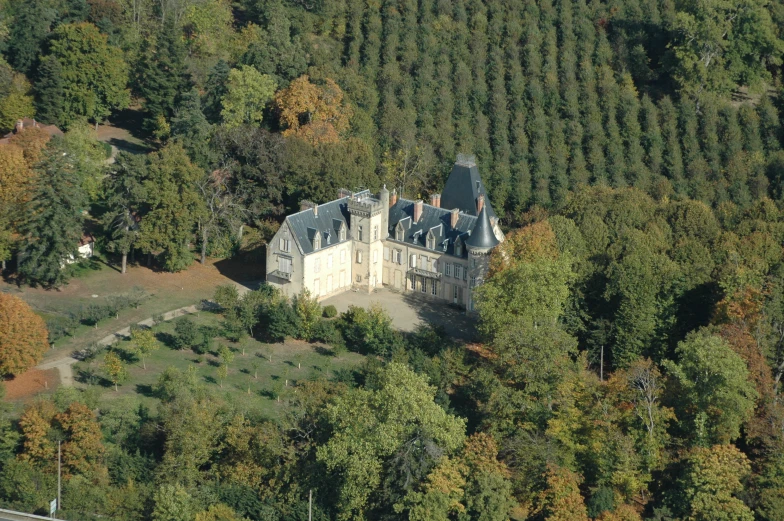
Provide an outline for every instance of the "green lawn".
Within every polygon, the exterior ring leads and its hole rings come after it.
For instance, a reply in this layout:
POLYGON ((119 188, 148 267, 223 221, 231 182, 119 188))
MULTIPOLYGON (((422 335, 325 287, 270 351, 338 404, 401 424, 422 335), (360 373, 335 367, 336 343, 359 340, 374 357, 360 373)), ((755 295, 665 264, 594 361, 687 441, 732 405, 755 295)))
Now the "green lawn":
MULTIPOLYGON (((339 358, 334 356, 331 349, 322 345, 290 340, 280 344, 267 344, 251 339, 235 344, 223 338, 214 339, 210 354, 198 355, 190 350, 177 350, 165 344, 174 329, 174 322, 166 322, 153 328, 159 339, 163 340, 159 349, 146 358, 146 370, 132 352, 130 342, 122 341, 115 346, 126 361, 129 377, 116 391, 106 377, 103 367, 103 353, 93 361, 76 363, 73 368, 75 378, 82 387, 92 385, 101 390, 98 406, 111 407, 113 401, 129 396, 136 396, 150 406, 154 406, 153 387, 162 372, 168 367, 175 367, 184 371, 191 367, 195 369, 197 380, 213 392, 224 394, 228 400, 235 403, 248 413, 269 418, 277 417, 288 393, 294 392, 297 383, 309 379, 330 378, 336 370, 354 367, 364 358, 356 353, 343 353, 339 358), (229 366, 228 374, 221 387, 218 377, 219 360, 215 353, 220 344, 227 345, 234 351, 235 357, 229 366), (267 357, 271 351, 272 362, 267 357), (245 355, 241 352, 245 345, 245 355), (281 402, 276 398, 281 394, 281 402)), ((207 312, 202 312, 192 317, 199 325, 220 325, 221 316, 207 312)))

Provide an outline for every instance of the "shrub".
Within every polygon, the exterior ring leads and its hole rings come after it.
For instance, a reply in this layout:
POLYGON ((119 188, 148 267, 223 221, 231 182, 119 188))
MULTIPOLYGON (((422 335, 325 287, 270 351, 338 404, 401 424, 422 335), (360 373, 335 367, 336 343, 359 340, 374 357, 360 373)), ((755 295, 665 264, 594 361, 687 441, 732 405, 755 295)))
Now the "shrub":
POLYGON ((328 305, 323 308, 323 317, 328 318, 333 318, 337 316, 337 310, 335 306, 333 305, 328 305))
POLYGON ((402 345, 403 340, 399 333, 392 328, 391 319, 384 309, 377 305, 373 305, 368 310, 355 306, 350 306, 348 311, 341 315, 341 328, 347 347, 351 350, 364 354, 372 354, 387 357, 394 351, 396 346, 402 345))
POLYGON ((322 319, 317 323, 313 329, 312 341, 319 342, 332 346, 343 345, 345 344, 343 337, 333 321, 322 319))
POLYGON ((192 348, 199 340, 199 330, 196 324, 188 317, 182 317, 175 322, 174 339, 174 346, 178 349, 192 348))
POLYGON ((237 288, 234 284, 228 284, 217 287, 214 295, 213 300, 224 310, 233 308, 237 306, 239 300, 239 296, 237 288))
POLYGON ((272 342, 281 342, 287 337, 296 335, 298 330, 298 317, 291 306, 285 298, 276 298, 264 305, 261 310, 260 315, 261 328, 266 334, 267 339, 272 342))

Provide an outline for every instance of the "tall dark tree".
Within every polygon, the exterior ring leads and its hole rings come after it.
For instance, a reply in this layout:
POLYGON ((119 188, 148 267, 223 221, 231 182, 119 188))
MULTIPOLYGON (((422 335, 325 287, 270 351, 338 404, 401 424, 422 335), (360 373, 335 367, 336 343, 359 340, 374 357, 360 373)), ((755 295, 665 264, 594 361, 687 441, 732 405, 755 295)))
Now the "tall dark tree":
POLYGON ((34 87, 36 95, 35 106, 37 119, 45 123, 58 125, 62 125, 63 105, 65 93, 63 83, 62 68, 59 61, 52 56, 47 56, 42 59, 37 72, 37 80, 34 87))
POLYGON ((184 94, 189 94, 192 84, 185 62, 185 47, 176 27, 168 25, 159 32, 154 40, 146 40, 140 54, 140 58, 136 68, 136 83, 138 95, 144 99, 143 106, 146 113, 145 125, 151 130, 158 128, 162 123, 161 118, 167 122, 171 119, 184 94))
POLYGON ((144 183, 147 173, 147 161, 145 156, 123 152, 117 155, 116 160, 104 182, 105 205, 108 210, 101 218, 106 235, 109 239, 107 244, 108 250, 121 254, 121 272, 126 274, 127 260, 128 254, 132 252, 139 238, 140 223, 147 208, 144 183))
POLYGON ((7 55, 11 64, 18 71, 29 75, 41 54, 42 46, 51 29, 53 23, 59 14, 52 3, 44 1, 36 2, 19 2, 16 16, 10 30, 7 55))
POLYGON ((208 121, 215 124, 221 121, 222 100, 228 91, 227 84, 231 67, 223 60, 219 60, 211 70, 204 88, 205 92, 202 101, 202 109, 208 121))
POLYGON ((213 154, 209 144, 213 131, 213 127, 209 122, 202 111, 200 98, 197 89, 192 89, 189 93, 185 94, 182 102, 175 112, 171 122, 171 136, 185 148, 194 164, 204 169, 209 168, 213 161, 213 154))
POLYGON ((20 227, 24 237, 21 248, 19 271, 24 278, 34 284, 40 284, 46 287, 57 287, 67 283, 70 273, 66 264, 78 259, 78 247, 84 231, 84 212, 88 203, 87 195, 83 189, 81 176, 75 167, 75 161, 65 153, 59 142, 55 141, 47 148, 41 161, 37 167, 39 178, 35 192, 26 209, 27 221, 20 227))

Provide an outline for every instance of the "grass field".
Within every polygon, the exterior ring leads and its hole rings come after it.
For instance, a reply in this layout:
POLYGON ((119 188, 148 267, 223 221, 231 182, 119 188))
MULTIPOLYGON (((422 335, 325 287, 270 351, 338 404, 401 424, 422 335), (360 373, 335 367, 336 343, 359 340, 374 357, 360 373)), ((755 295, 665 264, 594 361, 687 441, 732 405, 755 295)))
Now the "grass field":
POLYGON ((204 266, 196 263, 181 273, 161 273, 137 264, 130 267, 125 275, 119 273, 116 268, 98 260, 80 267, 80 273, 65 286, 56 290, 18 286, 11 281, 0 281, 0 291, 17 296, 28 302, 37 313, 46 319, 65 315, 87 305, 104 302, 108 298, 129 292, 135 288, 141 288, 149 296, 138 309, 126 309, 119 313, 119 317, 103 320, 96 327, 83 325, 78 327, 71 336, 58 340, 45 359, 51 359, 67 355, 136 322, 171 310, 190 305, 212 297, 215 287, 237 281, 252 281, 263 279, 263 266, 254 263, 238 260, 211 260, 204 266))
MULTIPOLYGON (((291 340, 278 344, 267 344, 251 339, 235 344, 223 338, 215 339, 208 354, 199 355, 190 350, 177 350, 166 344, 174 328, 174 322, 166 322, 155 327, 156 336, 162 341, 159 349, 145 359, 146 368, 132 352, 131 342, 123 341, 114 346, 126 362, 129 377, 116 391, 106 376, 103 366, 103 353, 92 361, 79 363, 74 366, 74 374, 79 386, 94 386, 101 390, 98 406, 111 407, 113 402, 122 401, 125 397, 134 396, 153 407, 156 401, 153 389, 161 373, 170 366, 184 371, 193 366, 198 382, 217 394, 223 395, 249 413, 269 418, 276 418, 285 400, 279 403, 278 398, 294 391, 298 382, 324 377, 329 378, 338 370, 353 368, 364 358, 356 353, 345 353, 337 358, 327 346, 291 340), (220 344, 229 346, 236 356, 229 365, 227 377, 220 383, 218 376, 219 360, 216 351, 220 344)), ((191 318, 200 325, 220 325, 221 316, 208 312, 201 312, 191 318)))

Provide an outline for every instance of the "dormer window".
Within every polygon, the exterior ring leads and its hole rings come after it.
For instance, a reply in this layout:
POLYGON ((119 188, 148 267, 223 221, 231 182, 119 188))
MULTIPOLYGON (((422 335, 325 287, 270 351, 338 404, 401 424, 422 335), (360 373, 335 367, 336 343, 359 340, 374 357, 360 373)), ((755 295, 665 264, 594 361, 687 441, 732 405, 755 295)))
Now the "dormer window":
POLYGON ((427 242, 427 248, 430 249, 435 249, 435 242, 436 244, 435 238, 432 233, 429 233, 426 240, 427 242))
POLYGON ((326 244, 329 245, 331 244, 331 234, 328 230, 326 233, 326 244))
POLYGON ((396 226, 395 235, 395 239, 402 242, 404 239, 404 232, 403 227, 400 223, 396 226))
POLYGON ((341 241, 345 241, 346 239, 346 229, 345 225, 341 225, 339 233, 339 240, 341 241))
POLYGON ((314 236, 314 249, 316 249, 316 250, 321 248, 321 235, 317 232, 314 236))
POLYGON ((455 243, 455 247, 454 252, 455 250, 455 255, 459 257, 462 257, 463 251, 462 244, 460 240, 458 238, 455 243))

